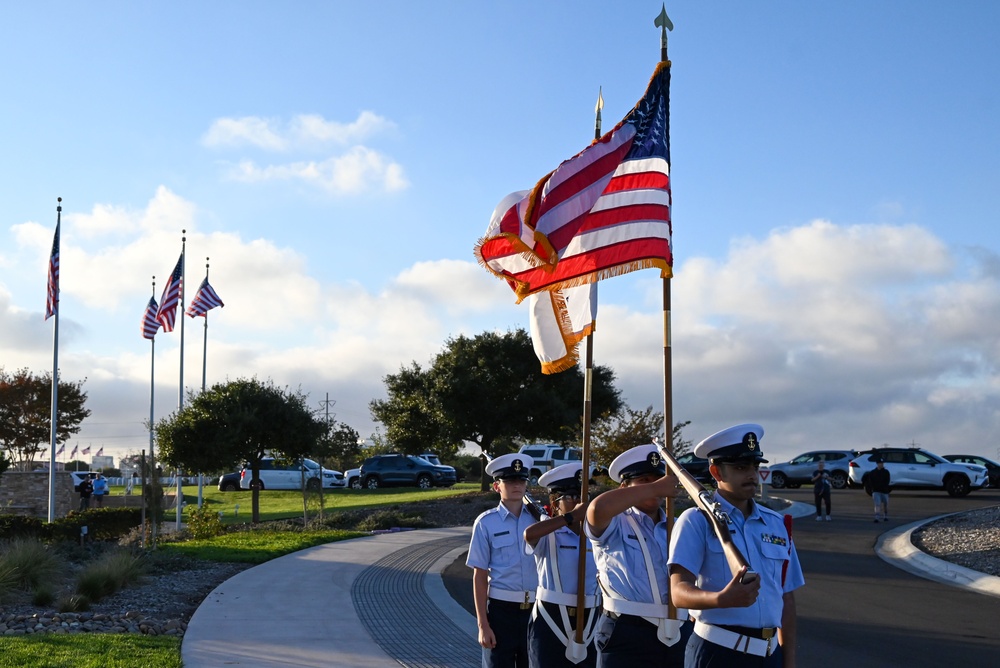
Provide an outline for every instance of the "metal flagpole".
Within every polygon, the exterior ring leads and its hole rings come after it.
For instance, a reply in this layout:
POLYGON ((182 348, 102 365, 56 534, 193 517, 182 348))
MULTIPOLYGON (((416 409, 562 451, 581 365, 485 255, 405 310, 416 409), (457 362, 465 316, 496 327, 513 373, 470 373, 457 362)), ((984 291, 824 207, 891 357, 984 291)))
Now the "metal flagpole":
MULTIPOLYGON (((53 345, 53 362, 51 400, 49 478, 49 494, 47 519, 48 523, 53 523, 55 519, 55 451, 58 434, 58 382, 59 378, 58 365, 59 321, 59 302, 58 265, 55 269, 56 274, 52 277, 53 267, 53 259, 50 254, 49 264, 49 283, 48 290, 52 290, 51 280, 55 280, 54 314, 53 345)), ((59 196, 57 208, 57 223, 53 252, 59 253, 61 218, 61 198, 59 196)))
MULTIPOLYGON (((153 501, 156 497, 158 482, 156 478, 154 447, 154 409, 155 387, 155 334, 150 340, 151 349, 150 394, 149 419, 149 444, 150 500, 153 501)), ((157 510, 160 506, 156 503, 151 503, 150 523, 151 531, 150 544, 155 549, 157 537, 157 510)), ((143 494, 143 513, 145 510, 145 494, 146 486, 145 481, 146 467, 142 466, 143 478, 142 484, 143 494)), ((156 299, 155 274, 152 278, 152 297, 156 299)))
MULTIPOLYGON (((202 381, 201 390, 203 394, 206 391, 207 379, 207 342, 208 320, 208 311, 204 312, 203 341, 203 352, 202 381)), ((203 473, 199 471, 198 476, 198 500, 197 507, 200 509, 203 505, 203 473)), ((206 283, 208 282, 209 274, 209 257, 206 257, 206 283)))
MULTIPOLYGON (((179 299, 180 343, 179 386, 178 399, 178 410, 183 410, 184 390, 184 317, 185 265, 186 236, 182 236, 181 271, 181 278, 179 299)), ((182 485, 182 472, 179 468, 175 471, 177 475, 176 486, 176 531, 181 531, 183 498, 182 485)), ((186 230, 182 230, 182 234, 186 234, 186 230)))
MULTIPOLYGON (((663 359, 664 381, 664 446, 668 452, 673 453, 672 376, 672 359, 670 322, 671 312, 671 288, 670 277, 662 278, 663 298, 663 359)), ((673 30, 673 25, 668 16, 663 5, 660 13, 654 21, 654 26, 661 28, 661 60, 669 69, 667 30, 673 30)), ((674 498, 666 497, 666 525, 668 546, 674 523, 674 498)), ((676 610, 671 598, 668 598, 668 611, 671 618, 676 618, 676 610)), ((669 161, 669 124, 666 131, 667 155, 669 161)), ((671 226, 672 224, 672 205, 671 207, 671 226)), ((668 170, 673 165, 668 163, 668 170)))
MULTIPOLYGON (((593 371, 593 340, 597 322, 592 322, 591 331, 586 338, 584 391, 582 457, 583 465, 580 504, 587 504, 589 497, 589 482, 592 471, 590 463, 593 371)), ((583 647, 582 653, 585 658, 587 651, 583 644, 583 637, 585 614, 585 598, 587 558, 585 526, 585 520, 581 527, 579 539, 576 618, 575 641, 578 647, 583 647)), ((604 103, 601 87, 599 89, 599 95, 595 110, 595 120, 594 141, 600 140, 601 135, 602 111, 604 103)), ((592 295, 592 309, 596 309, 597 289, 596 283, 592 295)))

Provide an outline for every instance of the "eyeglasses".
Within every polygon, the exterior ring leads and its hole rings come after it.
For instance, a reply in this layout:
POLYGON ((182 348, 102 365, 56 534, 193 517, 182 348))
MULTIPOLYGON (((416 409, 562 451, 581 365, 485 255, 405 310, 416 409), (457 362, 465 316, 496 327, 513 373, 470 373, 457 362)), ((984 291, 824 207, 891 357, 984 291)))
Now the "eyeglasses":
POLYGON ((565 499, 570 500, 581 500, 581 494, 577 493, 564 493, 556 499, 557 504, 565 499))

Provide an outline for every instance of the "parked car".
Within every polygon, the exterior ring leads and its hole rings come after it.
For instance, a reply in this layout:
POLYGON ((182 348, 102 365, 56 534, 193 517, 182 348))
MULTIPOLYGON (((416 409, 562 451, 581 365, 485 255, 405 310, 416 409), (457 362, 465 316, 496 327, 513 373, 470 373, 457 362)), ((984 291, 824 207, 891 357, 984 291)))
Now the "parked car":
MULTIPOLYGON (((324 468, 311 459, 287 462, 270 457, 264 457, 260 463, 258 483, 260 489, 289 490, 297 490, 302 488, 303 478, 308 489, 319 489, 321 478, 323 489, 338 489, 347 487, 347 481, 341 472, 324 468)), ((240 489, 252 489, 252 470, 246 463, 240 473, 240 489)))
POLYGON ((994 488, 1000 487, 1000 463, 995 461, 978 455, 950 454, 942 456, 947 460, 956 463, 973 464, 983 466, 987 469, 987 473, 989 482, 989 487, 994 488))
POLYGON ((219 491, 240 491, 241 487, 240 482, 242 474, 242 470, 225 474, 219 477, 218 484, 219 491))
MULTIPOLYGON (((529 473, 529 483, 534 486, 538 484, 538 478, 547 471, 561 465, 582 461, 582 448, 564 446, 557 444, 530 444, 519 447, 519 452, 532 458, 533 464, 529 473)), ((592 463, 590 478, 600 475, 602 470, 592 463)))
POLYGON ((817 469, 818 462, 825 461, 825 468, 829 473, 832 486, 836 489, 843 489, 848 485, 850 464, 851 460, 858 456, 858 452, 851 450, 823 450, 804 453, 787 462, 769 465, 770 475, 769 485, 773 488, 797 488, 804 484, 811 483, 812 475, 817 469))
POLYGON ((709 471, 709 460, 695 456, 691 451, 675 458, 683 468, 697 480, 703 484, 707 484, 712 483, 713 479, 709 471))
POLYGON ((385 454, 371 457, 365 460, 360 469, 361 484, 368 489, 391 486, 415 486, 425 489, 437 486, 446 487, 454 485, 457 480, 455 469, 451 466, 435 465, 419 456, 396 454, 385 454))
POLYGON ((91 471, 71 471, 70 474, 73 477, 74 491, 75 492, 79 493, 79 485, 83 480, 91 477, 91 471))
POLYGON ((361 478, 360 474, 361 470, 360 468, 353 468, 355 469, 350 469, 344 472, 345 479, 347 480, 347 486, 352 489, 362 489, 361 478))
POLYGON ((876 467, 876 458, 881 457, 890 473, 890 486, 892 490, 902 489, 925 490, 943 490, 953 497, 966 496, 971 490, 983 488, 988 482, 987 468, 975 464, 955 463, 922 448, 889 447, 866 451, 850 462, 849 480, 852 487, 863 487, 871 495, 871 489, 867 482, 867 474, 876 467))

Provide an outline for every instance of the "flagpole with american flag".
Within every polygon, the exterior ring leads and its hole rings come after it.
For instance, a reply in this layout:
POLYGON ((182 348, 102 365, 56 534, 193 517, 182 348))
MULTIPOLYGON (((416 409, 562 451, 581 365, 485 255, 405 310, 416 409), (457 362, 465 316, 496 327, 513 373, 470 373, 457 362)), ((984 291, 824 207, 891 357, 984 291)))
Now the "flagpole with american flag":
POLYGON ((61 196, 57 200, 57 223, 50 255, 48 270, 46 314, 44 319, 54 316, 52 381, 51 396, 50 441, 49 490, 47 521, 51 524, 55 519, 55 458, 56 444, 58 437, 58 387, 59 373, 58 369, 59 333, 59 287, 60 263, 61 196))
MULTIPOLYGON (((178 411, 183 410, 184 398, 184 320, 183 316, 184 310, 184 288, 185 266, 186 236, 182 236, 182 250, 180 258, 181 276, 179 300, 180 324, 180 349, 178 411)), ((183 503, 182 482, 182 470, 177 469, 175 510, 176 531, 181 531, 183 503)), ((186 234, 186 230, 182 230, 182 234, 186 234)))
MULTIPOLYGON (((155 477, 154 428, 155 371, 155 336, 162 324, 158 317, 159 307, 155 299, 155 275, 152 275, 152 294, 143 315, 142 324, 142 336, 150 341, 150 346, 151 353, 149 407, 149 456, 150 487, 153 491, 149 498, 155 498, 158 485, 155 477)), ((150 543, 155 549, 156 541, 156 517, 157 513, 153 512, 150 516, 150 543)), ((143 471, 143 486, 145 489, 145 471, 143 471)), ((143 495, 143 512, 145 509, 145 495, 143 495)))
MULTIPOLYGON (((225 306, 221 299, 209 283, 209 258, 206 256, 206 275, 186 312, 189 317, 195 317, 200 316, 204 317, 203 340, 202 392, 206 392, 207 384, 207 346, 208 324, 208 311, 218 306, 225 306)), ((198 509, 203 506, 203 475, 199 471, 198 478, 198 509)))

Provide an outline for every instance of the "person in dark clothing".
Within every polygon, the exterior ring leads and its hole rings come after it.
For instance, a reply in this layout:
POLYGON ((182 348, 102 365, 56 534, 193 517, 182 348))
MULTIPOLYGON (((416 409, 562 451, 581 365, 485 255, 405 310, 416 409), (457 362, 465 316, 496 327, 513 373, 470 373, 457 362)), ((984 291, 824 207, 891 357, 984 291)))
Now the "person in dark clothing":
POLYGON ((829 472, 825 470, 825 461, 818 461, 818 468, 812 475, 813 488, 816 511, 816 520, 820 521, 824 519, 821 508, 824 501, 826 511, 825 518, 826 522, 831 520, 831 486, 829 472))
POLYGON ((80 503, 79 510, 85 510, 89 508, 91 496, 93 492, 93 485, 89 477, 83 480, 79 485, 78 488, 80 496, 80 503))
POLYGON ((871 490, 874 503, 874 522, 884 521, 888 521, 887 513, 890 488, 890 480, 891 476, 889 470, 885 469, 883 459, 880 457, 876 459, 876 468, 868 474, 867 479, 868 484, 871 490))

